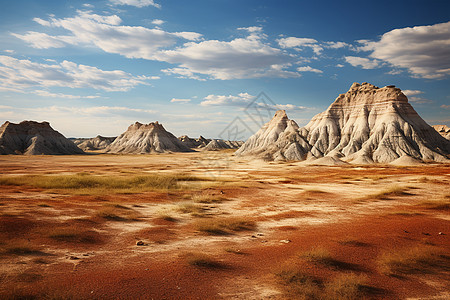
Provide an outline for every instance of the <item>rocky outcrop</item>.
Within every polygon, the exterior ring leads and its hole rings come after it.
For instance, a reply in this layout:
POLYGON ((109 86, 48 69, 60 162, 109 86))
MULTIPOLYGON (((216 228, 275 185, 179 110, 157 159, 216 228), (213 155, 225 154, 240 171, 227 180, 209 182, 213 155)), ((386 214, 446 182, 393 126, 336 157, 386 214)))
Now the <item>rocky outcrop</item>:
POLYGON ((407 98, 396 86, 377 87, 368 83, 359 84, 355 82, 347 93, 339 95, 327 110, 313 117, 311 121, 304 127, 299 129, 295 122, 288 119, 284 111, 278 111, 272 120, 266 124, 237 151, 236 155, 257 155, 266 159, 303 160, 307 159, 312 160, 326 157, 333 158, 321 161, 340 163, 342 161, 359 164, 372 163, 385 163, 428 162, 432 161, 441 162, 447 162, 450 151, 450 142, 439 134, 420 117, 408 102, 407 98))
POLYGON ((178 138, 183 144, 189 148, 193 149, 196 148, 202 148, 206 146, 210 141, 211 143, 211 139, 205 139, 204 137, 200 136, 199 138, 195 139, 191 138, 186 135, 184 135, 178 138))
POLYGON ((84 151, 90 151, 103 150, 107 148, 116 138, 117 137, 104 137, 99 135, 94 138, 84 138, 74 139, 73 141, 78 147, 84 151))
POLYGON ((236 155, 251 155, 259 157, 266 160, 302 160, 306 159, 310 147, 306 140, 299 134, 299 127, 295 121, 288 119, 285 110, 278 110, 272 120, 264 125, 259 131, 252 136, 236 151, 236 155))
POLYGON ((218 139, 213 139, 201 150, 208 151, 214 151, 228 149, 238 149, 244 143, 241 141, 233 141, 218 139))
POLYGON ((448 140, 450 140, 450 127, 449 127, 445 125, 433 125, 432 127, 442 136, 448 140))
POLYGON ((136 123, 128 127, 127 131, 119 136, 106 148, 105 152, 112 153, 126 153, 135 154, 154 153, 177 152, 190 152, 192 150, 186 146, 171 133, 165 130, 163 126, 157 122, 153 122, 148 124, 142 124, 136 121, 136 123))
POLYGON ((13 123, 6 121, 0 128, 0 154, 46 155, 59 155, 82 154, 85 153, 71 141, 58 132, 53 129, 48 122, 24 121, 18 124, 13 123))

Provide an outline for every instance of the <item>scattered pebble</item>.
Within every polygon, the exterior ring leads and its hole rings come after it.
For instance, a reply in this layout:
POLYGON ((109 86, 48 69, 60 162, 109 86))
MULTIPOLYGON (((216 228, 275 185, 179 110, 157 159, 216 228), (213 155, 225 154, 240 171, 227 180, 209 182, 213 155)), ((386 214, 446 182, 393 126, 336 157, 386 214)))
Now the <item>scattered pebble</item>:
POLYGON ((445 233, 441 232, 437 233, 440 235, 445 235, 445 233))
POLYGON ((145 246, 146 245, 143 241, 139 241, 135 244, 138 246, 145 246))
POLYGON ((81 258, 74 256, 70 256, 69 259, 72 260, 78 260, 81 258))
POLYGON ((285 244, 292 242, 289 240, 280 240, 281 243, 287 243, 285 244))

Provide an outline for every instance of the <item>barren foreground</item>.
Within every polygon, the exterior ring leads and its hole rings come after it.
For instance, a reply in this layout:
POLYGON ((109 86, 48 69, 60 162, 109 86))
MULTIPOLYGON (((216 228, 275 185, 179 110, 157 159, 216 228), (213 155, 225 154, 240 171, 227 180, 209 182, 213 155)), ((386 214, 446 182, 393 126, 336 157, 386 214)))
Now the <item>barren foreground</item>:
POLYGON ((449 299, 450 292, 450 165, 430 165, 410 167, 374 166, 315 167, 294 163, 268 163, 235 158, 228 152, 152 155, 26 156, 0 156, 0 298, 77 299, 225 299, 449 299))

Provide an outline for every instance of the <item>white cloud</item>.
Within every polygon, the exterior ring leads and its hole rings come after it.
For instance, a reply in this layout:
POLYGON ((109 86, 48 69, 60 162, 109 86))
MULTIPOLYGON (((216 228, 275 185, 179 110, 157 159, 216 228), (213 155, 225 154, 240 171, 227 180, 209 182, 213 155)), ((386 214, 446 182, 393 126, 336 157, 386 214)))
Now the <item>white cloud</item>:
POLYGON ((364 45, 358 49, 362 51, 371 51, 369 57, 388 62, 392 65, 399 68, 405 68, 416 77, 420 77, 430 79, 439 79, 450 75, 450 22, 426 26, 420 26, 395 29, 384 34, 379 41, 358 41, 364 45))
POLYGON ((229 96, 221 95, 215 95, 211 94, 205 97, 204 99, 205 100, 200 103, 200 105, 205 106, 220 105, 235 106, 245 106, 249 104, 255 97, 247 93, 239 93, 238 96, 228 95, 229 96))
POLYGON ((2 50, 5 52, 9 54, 12 54, 16 52, 13 50, 2 50))
POLYGON ((86 3, 82 5, 83 7, 90 8, 94 8, 94 5, 87 3, 86 3))
POLYGON ((318 42, 318 41, 314 39, 308 38, 286 37, 288 38, 282 38, 277 40, 278 44, 283 48, 292 48, 304 46, 308 46, 319 43, 318 42))
POLYGON ((126 5, 138 7, 140 8, 148 6, 153 6, 157 8, 161 8, 161 5, 157 3, 154 2, 154 0, 110 0, 111 3, 115 5, 126 5))
POLYGON ((108 91, 127 91, 138 85, 149 85, 148 80, 157 79, 160 77, 139 76, 135 76, 120 70, 106 71, 90 66, 78 64, 68 61, 64 61, 59 64, 46 64, 33 62, 29 60, 21 60, 8 56, 4 56, 0 55, 0 86, 5 88, 12 87, 19 89, 24 89, 37 86, 46 87, 50 87, 91 88, 108 91))
POLYGON ((318 69, 313 68, 309 66, 304 66, 306 67, 299 67, 298 66, 297 71, 302 72, 311 72, 318 73, 322 73, 324 72, 318 69))
POLYGON ((345 67, 344 66, 343 64, 338 64, 334 67, 341 68, 345 67))
MULTIPOLYGON (((227 95, 217 95, 211 94, 205 97, 204 100, 199 104, 202 106, 230 106, 247 107, 251 102, 255 100, 256 96, 251 95, 247 93, 240 93, 236 96, 232 95, 225 96, 227 95)), ((306 107, 293 105, 294 104, 275 104, 275 105, 264 103, 266 104, 260 103, 255 103, 258 105, 271 108, 271 109, 276 110, 284 109, 285 110, 301 110, 306 109, 306 107)))
POLYGON ((74 95, 58 93, 53 93, 43 90, 35 90, 33 93, 39 96, 46 97, 54 98, 71 99, 93 99, 100 98, 100 96, 86 96, 74 95))
POLYGON ((65 29, 72 34, 68 35, 51 36, 45 33, 33 32, 28 32, 25 34, 19 34, 13 33, 13 36, 23 40, 31 45, 32 47, 42 49, 63 47, 69 44, 74 45, 93 45, 101 49, 106 52, 119 54, 129 58, 136 58, 153 59, 156 52, 161 48, 174 45, 179 38, 194 41, 200 39, 201 34, 193 32, 178 32, 170 33, 157 28, 151 29, 140 26, 128 26, 120 25, 122 21, 117 15, 103 16, 84 11, 78 11, 76 17, 59 19, 52 17, 50 21, 34 20, 42 25, 65 29))
POLYGON ((179 64, 179 68, 171 68, 162 71, 167 73, 178 74, 184 77, 199 79, 201 75, 205 75, 213 79, 219 79, 223 80, 247 78, 274 77, 300 77, 298 73, 286 70, 293 58, 280 50, 272 47, 264 43, 259 39, 250 36, 246 38, 238 38, 230 41, 230 42, 214 40, 203 41, 197 43, 191 42, 173 50, 168 50, 160 51, 157 56, 158 60, 165 61, 174 64, 179 64))
POLYGON ((351 45, 344 42, 337 41, 339 42, 326 42, 324 43, 324 47, 333 49, 337 49, 341 48, 350 47, 351 45))
POLYGON ((69 44, 75 44, 77 43, 74 37, 68 36, 51 36, 45 33, 36 32, 32 31, 28 31, 27 33, 22 35, 18 34, 12 33, 12 35, 30 44, 32 48, 41 49, 56 48, 60 48, 64 47, 69 44))
POLYGON ((373 69, 377 68, 381 66, 381 62, 377 60, 371 60, 367 58, 351 56, 346 56, 345 58, 346 62, 350 64, 355 67, 360 66, 364 69, 373 69))
POLYGON ((306 47, 307 47, 311 48, 316 55, 320 55, 323 49, 323 47, 319 45, 318 41, 314 39, 308 38, 289 37, 285 38, 282 38, 277 40, 278 44, 283 48, 293 48, 297 50, 301 50, 301 48, 306 47))
POLYGON ((158 19, 154 19, 151 23, 155 25, 163 25, 161 24, 165 23, 165 21, 158 19))
POLYGON ((410 96, 421 94, 423 94, 423 92, 419 90, 402 90, 403 94, 404 94, 409 97, 410 96))
POLYGON ((440 107, 444 109, 450 109, 450 105, 441 105, 440 107))
POLYGON ((170 102, 177 103, 187 103, 191 101, 191 99, 186 99, 172 98, 170 102))

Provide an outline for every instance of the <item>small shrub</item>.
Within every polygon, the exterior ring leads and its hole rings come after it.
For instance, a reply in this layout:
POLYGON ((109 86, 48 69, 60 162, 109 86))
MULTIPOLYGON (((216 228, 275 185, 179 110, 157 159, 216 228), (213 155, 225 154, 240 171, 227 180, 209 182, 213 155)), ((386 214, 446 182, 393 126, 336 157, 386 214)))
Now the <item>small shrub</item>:
POLYGON ((97 211, 96 215, 107 220, 118 221, 137 221, 141 215, 139 213, 132 209, 127 207, 123 208, 115 206, 106 206, 98 211, 97 211))
POLYGON ((224 266, 223 264, 215 260, 209 256, 205 254, 201 253, 189 253, 185 255, 187 256, 186 257, 188 264, 193 266, 207 268, 223 268, 224 266))
POLYGON ((446 199, 430 201, 425 201, 418 204, 420 206, 427 209, 438 210, 450 210, 450 199, 446 198, 446 199))
POLYGON ((442 251, 432 246, 426 245, 420 245, 412 247, 396 250, 392 250, 386 251, 380 255, 377 261, 381 272, 386 275, 394 275, 419 273, 431 273, 443 269, 450 270, 449 264, 450 262, 450 257, 445 255, 442 251))
POLYGON ((67 227, 59 227, 51 229, 47 232, 48 236, 49 237, 55 240, 63 242, 80 243, 92 244, 100 242, 100 238, 98 232, 91 231, 73 226, 69 226, 67 227))
POLYGON ((194 224, 197 230, 211 234, 221 235, 225 234, 229 234, 234 231, 238 231, 251 230, 255 229, 256 225, 254 221, 248 220, 248 218, 240 217, 223 217, 221 218, 211 218, 207 219, 197 220, 194 224))
POLYGON ((297 298, 302 299, 321 299, 321 281, 315 278, 310 275, 291 267, 287 267, 280 271, 275 274, 283 288, 285 289, 289 297, 297 298))
POLYGON ((317 247, 305 252, 301 254, 301 256, 308 261, 325 265, 330 265, 334 263, 335 261, 328 250, 324 248, 320 247, 317 247))
POLYGON ((191 196, 191 198, 192 200, 197 203, 209 204, 214 203, 220 203, 224 201, 226 199, 218 195, 199 194, 195 194, 191 196))
POLYGON ((176 210, 181 213, 192 214, 199 215, 204 212, 204 209, 199 205, 189 202, 182 202, 177 204, 177 208, 176 210))
POLYGON ((341 300, 345 300, 362 299, 364 295, 363 291, 364 283, 366 280, 366 278, 362 276, 358 276, 352 273, 345 274, 340 274, 336 277, 325 283, 324 290, 324 297, 322 297, 326 299, 341 300))

